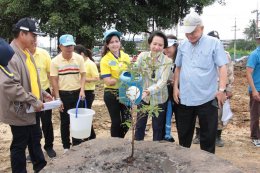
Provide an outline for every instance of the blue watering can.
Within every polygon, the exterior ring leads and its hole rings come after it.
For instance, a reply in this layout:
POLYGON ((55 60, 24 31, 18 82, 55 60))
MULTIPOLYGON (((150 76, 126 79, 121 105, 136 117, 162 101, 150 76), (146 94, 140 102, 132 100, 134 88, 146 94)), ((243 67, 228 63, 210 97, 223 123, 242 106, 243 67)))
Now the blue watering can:
POLYGON ((134 76, 129 72, 125 71, 120 75, 119 80, 120 78, 119 96, 119 102, 128 106, 132 106, 132 102, 133 103, 136 105, 137 105, 141 102, 142 98, 143 87, 142 77, 140 76, 134 76))

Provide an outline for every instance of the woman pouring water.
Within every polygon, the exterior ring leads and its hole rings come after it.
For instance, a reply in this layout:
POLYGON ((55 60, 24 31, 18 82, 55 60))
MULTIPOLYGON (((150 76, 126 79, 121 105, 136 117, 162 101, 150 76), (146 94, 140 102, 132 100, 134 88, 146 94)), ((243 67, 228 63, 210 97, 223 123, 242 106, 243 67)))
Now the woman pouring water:
POLYGON ((119 88, 119 77, 122 72, 127 69, 127 64, 130 64, 130 60, 129 55, 125 53, 121 49, 121 45, 120 38, 122 34, 114 29, 109 29, 104 34, 104 41, 105 39, 104 48, 102 54, 102 58, 100 63, 101 77, 104 82, 104 101, 108 110, 111 120, 111 137, 119 137, 123 139, 129 128, 123 123, 130 118, 130 113, 128 107, 123 104, 119 102, 118 98, 119 88))

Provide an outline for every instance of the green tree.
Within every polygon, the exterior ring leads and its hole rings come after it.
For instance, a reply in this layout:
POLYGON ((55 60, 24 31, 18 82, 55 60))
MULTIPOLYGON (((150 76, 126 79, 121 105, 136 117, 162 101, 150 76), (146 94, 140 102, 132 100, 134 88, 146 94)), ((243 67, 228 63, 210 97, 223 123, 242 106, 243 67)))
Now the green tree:
POLYGON ((11 33, 12 25, 18 21, 21 17, 31 17, 37 20, 42 31, 46 32, 51 36, 59 36, 65 33, 69 33, 76 37, 76 42, 83 44, 89 48, 93 46, 95 40, 103 38, 102 34, 106 28, 114 27, 124 33, 129 33, 138 34, 141 32, 150 32, 156 29, 166 29, 175 25, 188 13, 190 8, 193 7, 198 13, 202 13, 202 8, 217 1, 220 3, 224 3, 219 0, 191 0, 187 1, 179 0, 165 0, 161 1, 153 0, 76 0, 0 0, 0 24, 1 26, 0 31, 2 37, 11 39, 11 33))
POLYGON ((259 28, 258 30, 256 24, 255 20, 250 20, 249 25, 247 28, 245 28, 243 33, 246 35, 246 39, 250 40, 254 40, 257 35, 258 37, 259 33, 259 28))

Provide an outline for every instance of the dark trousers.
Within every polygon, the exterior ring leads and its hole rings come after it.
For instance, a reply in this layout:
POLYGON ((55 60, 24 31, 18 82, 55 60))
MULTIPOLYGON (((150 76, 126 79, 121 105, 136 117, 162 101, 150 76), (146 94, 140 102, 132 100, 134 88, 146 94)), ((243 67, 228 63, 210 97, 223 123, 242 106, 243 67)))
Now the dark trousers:
POLYGON ((44 168, 47 163, 45 160, 43 152, 41 148, 40 139, 41 141, 42 135, 42 134, 40 126, 40 113, 36 113, 36 124, 34 125, 22 126, 18 126, 10 125, 12 134, 13 136, 12 142, 10 148, 11 165, 13 173, 26 173, 26 158, 25 151, 28 145, 28 147, 29 152, 32 162, 34 171, 37 172, 44 168))
MULTIPOLYGON (((76 105, 79 98, 79 90, 74 90, 76 91, 59 91, 60 96, 61 100, 63 103, 64 108, 63 112, 60 112, 60 119, 61 123, 60 125, 61 137, 64 150, 65 149, 69 149, 71 144, 70 141, 70 118, 68 113, 66 112, 70 109, 76 108, 76 105)), ((80 144, 83 140, 81 139, 77 139, 72 137, 72 145, 76 145, 80 144)), ((81 105, 78 107, 82 107, 82 103, 81 105)))
POLYGON ((127 132, 129 128, 124 124, 123 124, 125 121, 130 119, 130 112, 128 107, 123 104, 120 103, 118 99, 118 90, 114 89, 105 89, 104 94, 104 101, 107 107, 111 120, 111 137, 115 137, 124 138, 124 137, 127 132))
POLYGON ((259 125, 260 109, 260 102, 255 100, 250 92, 250 130, 251 132, 250 137, 253 139, 260 139, 260 132, 259 125))
MULTIPOLYGON (((52 149, 53 147, 54 135, 53 131, 52 116, 52 110, 46 110, 48 111, 43 111, 43 112, 40 117, 41 119, 42 129, 44 136, 45 142, 44 149, 52 149)), ((49 87, 48 89, 46 89, 47 92, 51 94, 49 87)))
POLYGON ((217 129, 218 119, 218 111, 217 107, 212 105, 212 101, 210 101, 206 103, 198 106, 186 106, 181 104, 177 106, 177 112, 176 116, 178 136, 180 145, 188 148, 191 146, 195 125, 197 115, 198 116, 200 127, 200 148, 203 150, 213 153, 215 153, 215 142, 217 129))
MULTIPOLYGON (((94 90, 85 90, 85 94, 87 103, 87 108, 90 109, 91 109, 93 101, 94 101, 95 97, 95 95, 94 90)), ((93 127, 93 123, 92 122, 91 132, 90 136, 87 140, 95 139, 96 137, 96 135, 93 127)))
MULTIPOLYGON (((167 102, 158 105, 158 107, 163 111, 159 112, 158 118, 154 114, 152 118, 153 137, 153 141, 158 141, 163 140, 165 133, 165 122, 166 114, 167 102)), ((148 118, 148 114, 139 114, 138 112, 137 116, 137 120, 135 134, 135 139, 138 140, 144 140, 145 132, 145 130, 148 118)), ((139 109, 144 105, 148 105, 148 104, 142 101, 140 105, 138 105, 138 109, 139 109)))

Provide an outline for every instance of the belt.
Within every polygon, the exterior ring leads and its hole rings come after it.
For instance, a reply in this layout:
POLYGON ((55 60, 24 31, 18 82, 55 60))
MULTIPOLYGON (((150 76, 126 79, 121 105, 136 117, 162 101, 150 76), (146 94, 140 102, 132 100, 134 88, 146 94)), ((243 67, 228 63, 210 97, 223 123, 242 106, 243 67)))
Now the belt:
POLYGON ((59 94, 62 95, 68 95, 79 94, 80 90, 80 89, 76 90, 73 90, 69 91, 59 90, 59 94))

